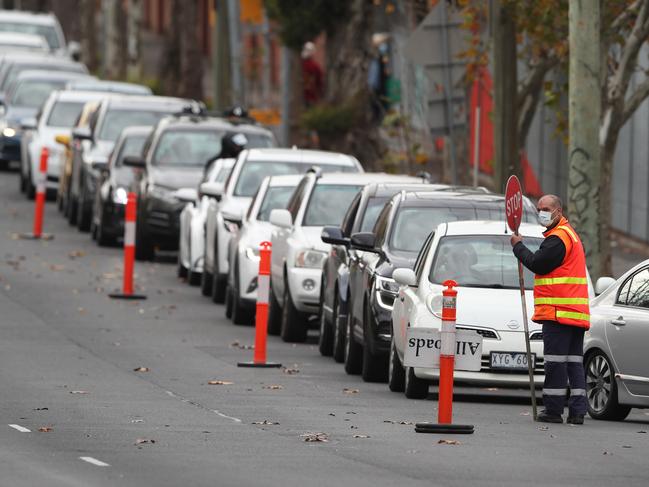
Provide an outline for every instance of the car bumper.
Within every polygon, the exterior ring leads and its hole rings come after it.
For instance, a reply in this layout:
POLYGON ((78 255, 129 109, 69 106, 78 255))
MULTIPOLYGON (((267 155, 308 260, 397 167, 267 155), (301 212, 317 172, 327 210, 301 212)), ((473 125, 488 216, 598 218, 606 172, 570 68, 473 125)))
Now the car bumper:
POLYGON ((318 313, 319 308, 320 290, 322 270, 311 268, 299 268, 296 267, 288 269, 288 284, 293 302, 295 306, 299 311, 307 313, 318 313))
POLYGON ((125 205, 106 202, 104 206, 104 213, 102 221, 103 232, 111 236, 118 238, 123 236, 124 234, 125 205))
POLYGON ((239 273, 238 277, 239 291, 240 298, 256 302, 257 298, 257 282, 259 270, 259 259, 252 259, 245 255, 245 250, 239 249, 238 269, 239 273))
POLYGON ((0 160, 11 161, 21 161, 21 138, 17 135, 13 137, 7 137, 0 134, 0 160))
POLYGON ((372 315, 370 322, 371 339, 370 343, 372 354, 385 354, 389 353, 392 334, 392 308, 394 297, 390 298, 376 292, 372 292, 372 297, 370 301, 370 307, 372 315))
POLYGON ((184 206, 184 203, 170 204, 156 200, 150 200, 147 205, 145 216, 145 230, 154 245, 164 250, 178 250, 180 231, 180 214, 184 206))

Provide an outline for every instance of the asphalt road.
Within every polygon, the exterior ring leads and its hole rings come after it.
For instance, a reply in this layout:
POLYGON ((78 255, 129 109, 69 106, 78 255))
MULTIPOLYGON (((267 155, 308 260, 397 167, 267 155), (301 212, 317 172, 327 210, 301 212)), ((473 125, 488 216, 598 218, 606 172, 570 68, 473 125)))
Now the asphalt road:
POLYGON ((603 485, 648 485, 649 413, 636 409, 625 423, 587 421, 583 426, 533 424, 526 391, 459 389, 454 406, 455 421, 476 425, 472 436, 415 434, 412 422, 436 419, 436 394, 417 402, 390 392, 385 384, 368 384, 345 374, 341 366, 319 355, 314 341, 292 347, 271 336, 268 348, 269 359, 282 362, 288 370, 240 369, 236 362, 252 358, 253 328, 234 326, 224 318, 223 310, 177 279, 172 261, 136 265, 137 284, 149 299, 138 302, 111 301, 106 294, 121 287, 121 249, 99 249, 88 236, 71 228, 48 202, 44 228, 56 236, 51 242, 19 240, 15 234, 31 230, 33 204, 18 193, 17 174, 0 172, 0 486, 272 486, 495 485, 603 485), (306 442, 302 434, 325 433, 328 442, 306 442), (439 444, 443 439, 458 440, 459 444, 439 444), (232 383, 208 385, 213 380, 232 383))

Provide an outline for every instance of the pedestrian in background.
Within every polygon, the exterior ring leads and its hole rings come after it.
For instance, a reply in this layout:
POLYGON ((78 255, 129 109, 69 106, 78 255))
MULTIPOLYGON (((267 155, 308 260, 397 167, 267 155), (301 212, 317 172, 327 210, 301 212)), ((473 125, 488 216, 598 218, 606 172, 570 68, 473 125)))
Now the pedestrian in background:
POLYGON ((310 107, 318 103, 321 99, 323 95, 323 70, 314 58, 315 50, 315 46, 313 42, 308 42, 304 44, 301 54, 302 60, 303 94, 303 98, 306 107, 310 107))
POLYGON ((535 273, 534 284, 534 310, 533 321, 542 324, 544 347, 545 381, 543 391, 543 401, 545 408, 537 418, 540 422, 561 423, 569 384, 570 392, 567 423, 582 425, 587 408, 583 359, 583 341, 585 332, 590 326, 588 285, 585 255, 581 240, 564 215, 560 198, 554 195, 545 195, 539 199, 537 206, 539 222, 548 229, 544 233, 545 238, 537 251, 533 253, 524 244, 520 235, 511 236, 512 251, 525 267, 535 273))

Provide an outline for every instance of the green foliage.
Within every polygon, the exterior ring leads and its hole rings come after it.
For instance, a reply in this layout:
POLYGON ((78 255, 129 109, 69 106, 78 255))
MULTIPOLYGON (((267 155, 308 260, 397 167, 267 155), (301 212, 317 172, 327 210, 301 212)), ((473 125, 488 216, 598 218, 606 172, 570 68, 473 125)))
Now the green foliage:
POLYGON ((317 105, 307 110, 302 116, 301 123, 304 128, 315 131, 321 135, 338 135, 345 134, 351 130, 357 123, 358 117, 358 104, 353 101, 338 105, 323 104, 317 105))
POLYGON ((281 38, 286 46, 295 50, 301 49, 304 43, 312 40, 324 31, 329 32, 333 30, 337 22, 344 18, 348 10, 349 0, 264 0, 265 5, 268 16, 279 24, 281 38))

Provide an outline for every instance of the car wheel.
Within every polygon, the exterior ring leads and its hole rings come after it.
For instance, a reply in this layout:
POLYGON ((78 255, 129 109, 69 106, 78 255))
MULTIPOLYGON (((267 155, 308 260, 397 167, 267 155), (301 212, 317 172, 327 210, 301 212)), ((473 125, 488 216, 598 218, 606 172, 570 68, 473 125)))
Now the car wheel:
POLYGON ((80 231, 85 232, 90 229, 91 217, 91 212, 86 211, 86 203, 87 197, 86 193, 85 188, 81 188, 80 193, 80 198, 77 204, 77 226, 80 231))
POLYGON ((103 213, 103 208, 100 212, 100 218, 99 222, 95 225, 96 239, 98 246, 108 246, 114 243, 114 237, 105 231, 105 227, 103 221, 104 220, 103 213))
POLYGON ((372 348, 370 343, 372 336, 370 320, 372 316, 367 308, 364 317, 364 342, 363 349, 362 372, 361 371, 362 379, 366 382, 386 382, 388 375, 388 361, 385 354, 378 354, 372 353, 372 348))
POLYGON ((177 266, 177 277, 182 279, 186 279, 188 274, 188 270, 182 263, 182 259, 181 261, 180 255, 178 255, 177 266))
POLYGON ((252 325, 254 316, 244 305, 243 306, 240 298, 239 289, 238 268, 238 264, 237 264, 234 271, 234 280, 233 285, 231 288, 232 314, 232 320, 235 325, 252 325))
POLYGON ((269 309, 267 325, 267 331, 269 335, 279 335, 281 330, 282 316, 282 309, 274 293, 272 283, 270 283, 269 296, 269 309))
POLYGON ((201 276, 201 292, 203 296, 211 296, 212 280, 212 274, 210 273, 204 268, 203 272, 201 276))
POLYGON ((332 353, 334 360, 338 363, 343 363, 345 354, 345 338, 346 314, 341 313, 341 306, 338 295, 337 293, 334 297, 333 322, 333 340, 332 353))
POLYGON ((199 286, 201 283, 201 273, 195 272, 196 271, 191 271, 189 272, 188 281, 191 287, 192 286, 199 286))
POLYGON ((57 192, 56 198, 56 202, 57 208, 60 213, 63 213, 63 208, 64 210, 63 204, 63 200, 60 194, 57 192))
POLYGON ((413 367, 406 367, 405 372, 404 390, 406 398, 413 399, 425 399, 428 395, 429 386, 428 381, 419 378, 415 375, 413 367))
POLYGON ((392 339, 388 367, 388 383, 389 389, 393 392, 403 392, 405 387, 405 371, 401 362, 398 356, 394 342, 392 339))
POLYGON ((344 358, 344 369, 349 375, 362 373, 363 347, 357 343, 353 335, 352 324, 353 319, 351 313, 347 313, 347 321, 345 337, 344 358))
POLYGON ((625 419, 632 408, 620 405, 618 401, 617 385, 615 379, 615 372, 610 360, 602 351, 597 350, 587 356, 585 361, 586 385, 586 390, 589 414, 593 419, 604 420, 615 420, 620 421, 625 419))
POLYGON ((72 226, 75 226, 77 221, 77 201, 71 194, 67 206, 66 210, 68 219, 68 223, 72 226))
POLYGON ((232 319, 233 311, 233 295, 231 286, 228 285, 226 288, 225 307, 225 315, 227 319, 232 319))
POLYGON ((215 243, 213 270, 214 270, 212 280, 212 302, 219 304, 224 304, 226 296, 227 279, 227 275, 224 276, 220 274, 219 270, 218 261, 218 250, 215 243))
POLYGON ((136 260, 141 261, 148 261, 153 260, 154 256, 154 250, 153 245, 148 237, 144 234, 144 230, 140 227, 143 227, 137 222, 141 222, 143 220, 141 218, 137 218, 136 225, 136 237, 135 256, 136 260))
POLYGON ((19 189, 21 193, 25 193, 26 189, 26 179, 21 169, 19 172, 19 189))
POLYGON ((32 178, 31 171, 30 171, 27 176, 26 185, 26 194, 28 199, 30 200, 34 200, 36 195, 36 187, 33 183, 32 178))
POLYGON ((318 345, 319 351, 322 356, 331 356, 333 351, 333 332, 331 324, 327 323, 324 307, 324 279, 321 287, 321 291, 319 313, 320 332, 319 334, 318 345))
POLYGON ((304 314, 298 311, 294 303, 289 288, 288 280, 285 276, 285 285, 284 296, 281 319, 281 330, 280 334, 283 341, 291 343, 301 343, 306 341, 307 335, 307 325, 304 314))

